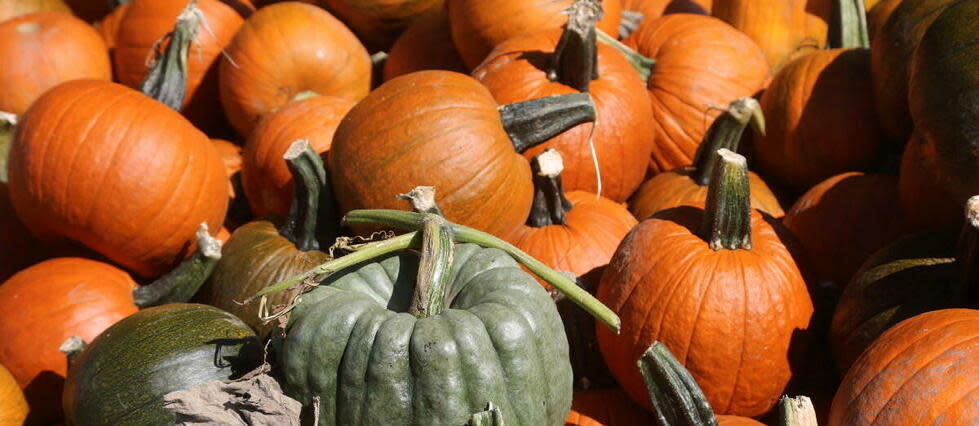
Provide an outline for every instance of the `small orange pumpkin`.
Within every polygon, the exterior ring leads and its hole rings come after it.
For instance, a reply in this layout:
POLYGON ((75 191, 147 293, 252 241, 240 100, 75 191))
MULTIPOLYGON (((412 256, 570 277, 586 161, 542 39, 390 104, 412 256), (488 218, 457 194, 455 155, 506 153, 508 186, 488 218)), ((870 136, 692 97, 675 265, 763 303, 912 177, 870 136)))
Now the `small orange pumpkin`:
POLYGON ((443 8, 438 8, 423 15, 404 31, 391 47, 384 65, 383 74, 383 80, 387 81, 395 77, 412 72, 424 70, 444 70, 464 73, 468 71, 453 43, 451 36, 451 31, 447 14, 443 8))

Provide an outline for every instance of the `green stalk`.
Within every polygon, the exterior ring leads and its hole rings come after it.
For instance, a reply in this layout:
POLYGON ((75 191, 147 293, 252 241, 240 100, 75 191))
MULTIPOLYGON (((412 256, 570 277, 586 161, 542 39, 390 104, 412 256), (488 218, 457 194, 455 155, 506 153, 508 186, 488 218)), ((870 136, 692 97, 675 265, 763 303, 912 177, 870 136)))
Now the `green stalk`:
POLYGON ((294 243, 299 250, 308 251, 319 249, 318 228, 321 222, 321 216, 326 216, 322 222, 328 225, 331 221, 329 216, 335 217, 335 213, 330 211, 330 202, 320 203, 325 198, 323 192, 329 193, 329 184, 324 166, 320 155, 313 150, 307 140, 301 139, 292 143, 283 157, 286 162, 294 181, 294 194, 289 213, 279 228, 280 234, 294 243))
POLYGON ((154 58, 149 62, 147 75, 140 87, 140 91, 146 95, 180 112, 186 95, 189 57, 192 44, 196 42, 203 15, 197 6, 197 0, 191 0, 186 7, 180 14, 172 31, 156 42, 153 48, 154 58), (158 48, 166 43, 165 51, 161 52, 158 48))
POLYGON ((534 227, 565 224, 566 214, 574 207, 565 196, 561 175, 563 168, 563 162, 560 153, 550 148, 532 159, 531 164, 535 189, 533 202, 527 225, 534 227))
POLYGON ((837 48, 869 48, 870 46, 868 25, 866 19, 866 15, 865 4, 863 0, 836 0, 833 20, 835 25, 830 25, 830 34, 831 46, 837 48))
POLYGON ((551 63, 547 73, 550 80, 559 82, 582 92, 588 92, 591 81, 598 78, 596 21, 600 19, 603 13, 601 2, 597 0, 575 0, 565 12, 568 16, 568 21, 551 58, 551 63))
POLYGON ((434 186, 418 186, 407 193, 399 194, 398 198, 409 202, 416 213, 429 213, 444 216, 435 199, 435 195, 436 191, 434 186))
POLYGON ((638 367, 660 424, 670 426, 688 426, 717 425, 717 420, 709 403, 699 386, 687 370, 678 362, 665 345, 657 341, 647 349, 637 362, 638 367))
POLYGON ((8 183, 8 168, 7 164, 11 145, 16 128, 17 120, 17 116, 11 113, 0 111, 0 183, 8 183))
POLYGON ((471 416, 467 426, 505 426, 502 413, 500 409, 490 402, 485 410, 480 412, 475 413, 471 416))
POLYGON ((159 278, 150 284, 139 286, 133 290, 134 303, 140 308, 144 308, 171 303, 180 303, 189 301, 211 275, 221 257, 221 243, 209 234, 207 224, 202 222, 197 232, 197 250, 188 258, 167 274, 159 278))
POLYGON ((546 141, 580 124, 594 121, 596 117, 595 107, 591 96, 586 93, 572 93, 574 94, 556 95, 502 106, 498 108, 503 126, 510 138, 517 152, 522 152, 546 141))
POLYGON ((598 41, 614 47, 622 53, 637 71, 644 82, 648 81, 656 61, 639 53, 607 34, 598 27, 596 31, 598 41))
POLYGON ((735 152, 739 149, 740 141, 746 126, 750 122, 758 133, 764 135, 765 131, 764 115, 759 102, 752 97, 744 97, 735 100, 728 107, 711 125, 707 131, 702 142, 699 146, 693 161, 694 170, 690 177, 699 185, 704 186, 708 185, 715 166, 719 159, 717 151, 722 148, 735 152))
POLYGON ((956 258, 959 265, 961 278, 959 284, 955 289, 955 299, 960 300, 966 300, 973 303, 979 303, 979 254, 979 196, 973 196, 967 200, 965 211, 965 221, 958 237, 956 258))
POLYGON ((708 190, 704 219, 700 234, 714 251, 721 250, 751 249, 751 215, 750 192, 746 161, 744 157, 726 149, 721 149, 716 152, 720 160, 715 167, 708 190))
POLYGON ((424 214, 422 221, 422 251, 413 298, 408 312, 418 318, 426 318, 440 314, 447 308, 446 299, 451 287, 450 274, 453 256, 452 230, 448 223, 442 216, 434 214, 424 214))
POLYGON ((59 347, 59 351, 67 357, 67 363, 70 368, 74 363, 77 358, 87 347, 87 343, 81 338, 77 336, 71 336, 62 343, 59 347))

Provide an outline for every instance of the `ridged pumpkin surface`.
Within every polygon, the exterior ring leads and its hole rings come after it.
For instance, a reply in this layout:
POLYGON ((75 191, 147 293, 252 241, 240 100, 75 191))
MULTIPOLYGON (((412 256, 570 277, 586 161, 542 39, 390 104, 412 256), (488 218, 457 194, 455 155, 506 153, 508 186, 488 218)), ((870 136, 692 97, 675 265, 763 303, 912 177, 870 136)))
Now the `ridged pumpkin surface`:
POLYGON ((420 185, 436 186, 437 201, 448 220, 498 235, 505 235, 524 223, 529 213, 533 195, 530 167, 527 161, 514 150, 512 143, 502 126, 496 103, 486 88, 477 81, 465 75, 446 71, 423 71, 402 76, 385 83, 350 111, 337 130, 329 156, 329 168, 336 197, 343 211, 366 208, 407 209, 409 205, 396 197, 420 185))
POLYGON ((584 391, 575 391, 573 400, 572 408, 565 422, 565 426, 629 426, 653 424, 653 416, 636 404, 619 388, 584 391))
POLYGON ((399 35, 422 15, 429 11, 443 8, 443 0, 320 0, 319 3, 349 26, 371 51, 387 50, 399 35))
POLYGON ((83 21, 63 13, 47 12, 28 15, 0 23, 0 77, 0 110, 18 115, 23 114, 34 101, 49 89, 65 81, 83 78, 99 79, 109 81, 113 77, 106 46, 98 33, 83 21))
POLYGON ((948 309, 923 314, 902 322, 882 335, 857 361, 844 378, 833 402, 829 426, 859 426, 875 424, 949 424, 962 425, 979 423, 979 391, 975 385, 979 372, 979 311, 970 309, 948 309))
POLYGON ((444 70, 464 73, 468 71, 453 43, 451 36, 451 30, 446 10, 439 8, 418 17, 398 38, 391 47, 384 65, 383 74, 384 81, 412 72, 424 70, 444 70))
POLYGON ((0 0, 0 22, 6 21, 21 16, 38 12, 57 12, 67 14, 71 14, 70 8, 65 4, 63 0, 0 0))
POLYGON ((708 127, 719 114, 719 108, 741 97, 752 96, 764 87, 769 78, 769 68, 760 49, 748 37, 718 19, 699 15, 677 14, 643 22, 624 43, 656 61, 646 85, 651 102, 654 124, 654 144, 650 166, 650 172, 658 173, 689 165, 708 127))
POLYGON ((714 16, 732 25, 756 42, 763 52, 772 69, 777 70, 803 50, 821 48, 825 43, 826 23, 819 19, 814 20, 806 11, 807 0, 714 0, 711 11, 714 16), (822 28, 809 28, 818 25, 822 28))
POLYGON ((28 412, 28 406, 20 387, 17 382, 7 369, 0 365, 0 426, 19 426, 23 424, 28 412))
MULTIPOLYGON (((642 220, 662 210, 692 204, 703 204, 706 200, 708 189, 707 185, 702 186, 689 176, 695 171, 690 166, 658 174, 646 181, 638 188, 629 201, 629 208, 635 217, 642 220)), ((753 207, 776 218, 781 218, 785 214, 777 199, 765 182, 755 173, 749 172, 751 203, 753 207)))
MULTIPOLYGON (((867 17, 866 16, 869 35, 871 42, 881 33, 883 27, 899 5, 900 6, 905 0, 883 0, 876 3, 872 8, 868 8, 867 17)), ((873 48, 873 44, 870 46, 873 48)))
POLYGON ((53 240, 69 239, 82 244, 143 276, 157 276, 167 271, 193 248, 195 231, 205 221, 215 234, 220 228, 228 205, 228 180, 220 155, 205 135, 168 107, 122 85, 94 80, 74 80, 52 89, 35 102, 19 124, 10 154, 9 189, 14 207, 27 226, 42 239, 53 240))
POLYGON ((922 149, 933 149, 925 147, 918 132, 914 131, 906 145, 902 158, 898 184, 899 199, 901 208, 909 231, 933 230, 959 226, 962 222, 962 205, 957 202, 945 185, 947 180, 938 176, 934 167, 926 166, 922 149))
POLYGON ((389 257, 334 276, 303 297, 301 302, 291 313, 281 353, 286 392, 308 407, 316 396, 320 397, 320 424, 465 424, 472 413, 484 410, 490 400, 500 408, 506 424, 562 425, 572 403, 572 374, 568 356, 568 346, 559 315, 547 292, 510 257, 499 250, 464 244, 455 246, 445 311, 421 320, 408 313, 417 277, 418 258, 410 253, 389 257))

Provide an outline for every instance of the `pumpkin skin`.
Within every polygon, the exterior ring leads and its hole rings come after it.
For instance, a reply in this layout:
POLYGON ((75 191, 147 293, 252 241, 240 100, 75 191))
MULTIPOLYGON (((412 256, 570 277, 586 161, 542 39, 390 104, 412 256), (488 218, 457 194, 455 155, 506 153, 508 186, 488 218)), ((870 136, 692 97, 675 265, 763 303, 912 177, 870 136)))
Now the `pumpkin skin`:
POLYGON ((752 96, 763 88, 769 78, 769 69, 762 52, 748 37, 717 19, 700 15, 676 14, 645 21, 623 42, 640 53, 656 60, 647 84, 647 92, 651 100, 653 119, 658 125, 654 127, 654 145, 649 169, 652 175, 689 165, 709 125, 720 113, 711 106, 723 106, 740 97, 752 96))
POLYGON ((772 70, 776 71, 806 47, 819 48, 826 43, 826 23, 818 20, 822 30, 808 28, 817 24, 806 12, 806 0, 718 0, 712 4, 712 15, 740 30, 754 41, 761 48, 772 70), (821 33, 822 39, 807 39, 812 35, 821 33))
MULTIPOLYGON (((597 127, 592 123, 584 123, 522 153, 529 160, 550 148, 558 150, 564 159, 563 185, 569 191, 583 191, 597 193, 599 186, 588 137, 592 137, 602 178, 601 195, 613 201, 623 202, 636 190, 646 174, 649 156, 652 149, 653 121, 649 97, 644 94, 644 83, 624 56, 608 45, 600 42, 597 46, 598 79, 591 80, 588 91, 595 104, 597 127)), ((516 37, 499 44, 473 72, 473 76, 486 86, 499 104, 510 104, 549 96, 579 92, 574 88, 549 78, 547 72, 563 30, 548 32, 516 37)))
POLYGON ((843 380, 834 400, 828 425, 913 424, 974 424, 979 418, 979 407, 976 403, 975 390, 975 377, 979 376, 979 345, 974 344, 979 337, 979 311, 970 309, 948 309, 923 314, 904 321, 886 332, 859 358, 843 380))
POLYGON ((959 226, 962 222, 961 205, 956 202, 954 197, 943 184, 944 183, 931 167, 923 167, 925 160, 921 152, 924 147, 919 133, 915 131, 908 142, 903 155, 898 184, 900 205, 909 231, 937 230, 942 228, 959 226))
POLYGON ((833 177, 816 185, 799 198, 785 216, 783 223, 798 239, 807 252, 807 258, 820 278, 831 280, 841 287, 846 285, 863 262, 874 253, 900 236, 902 232, 903 221, 898 208, 897 178, 888 175, 848 172, 833 177))
POLYGON ((389 48, 398 36, 421 16, 430 11, 443 8, 443 0, 319 0, 321 4, 350 27, 371 51, 385 50, 389 48))
MULTIPOLYGON (((703 204, 707 199, 708 185, 700 186, 691 176, 694 172, 693 167, 687 166, 678 169, 658 174, 650 178, 641 185, 629 200, 629 209, 636 218, 644 219, 659 211, 690 204, 703 204)), ((755 208, 770 215, 775 218, 780 218, 786 215, 773 192, 757 174, 749 171, 751 205, 755 208)))
POLYGON ((15 379, 3 365, 0 365, 0 426, 19 426, 23 424, 28 414, 28 405, 19 385, 15 379))
POLYGON ((241 170, 242 164, 242 148, 232 142, 222 139, 211 139, 212 143, 218 151, 221 156, 225 168, 226 174, 230 177, 241 170))
MULTIPOLYGON (((116 47, 118 36, 120 26, 125 15, 132 2, 122 3, 117 7, 102 20, 95 24, 95 28, 99 32, 110 52, 116 47)), ((114 74, 118 74, 116 71, 114 74)))
POLYGON ((309 408, 313 397, 320 396, 320 424, 359 424, 366 421, 388 424, 464 424, 472 413, 485 409, 488 400, 500 407, 506 424, 561 425, 571 408, 572 378, 567 342, 555 305, 546 291, 511 258, 499 250, 464 244, 455 246, 446 311, 423 320, 407 314, 417 273, 418 257, 410 253, 391 256, 330 277, 327 282, 303 296, 299 305, 292 311, 280 352, 286 392, 309 408))
POLYGON ((143 310, 110 327, 89 344, 88 348, 79 355, 66 381, 63 402, 69 424, 116 424, 125 423, 152 425, 174 424, 175 416, 163 407, 163 397, 169 392, 186 389, 211 381, 234 379, 258 366, 262 359, 262 348, 253 331, 231 314, 206 305, 174 303, 143 310), (118 404, 123 399, 128 404, 118 404))
POLYGON ((68 337, 77 336, 88 342, 113 324, 138 310, 133 301, 132 292, 136 285, 127 273, 111 265, 83 258, 55 258, 34 265, 16 274, 0 286, 0 308, 4 313, 0 325, 0 362, 9 370, 25 393, 32 408, 31 421, 40 423, 57 422, 61 417, 60 397, 67 367, 65 355, 58 350, 60 346, 68 337))
MULTIPOLYGON (((446 6, 451 24, 452 38, 459 53, 467 67, 471 69, 476 68, 495 47, 506 40, 523 35, 561 28, 567 22, 562 12, 572 4, 572 0, 557 0, 530 4, 522 0, 500 0, 489 2, 482 0, 446 0, 446 6)), ((603 0, 602 5, 604 13, 602 19, 598 21, 597 28, 611 35, 617 34, 620 21, 621 6, 619 0, 603 0)))
POLYGON ((624 426, 650 424, 654 421, 653 416, 631 401, 628 396, 618 388, 585 391, 575 392, 571 410, 565 422, 565 426, 624 426))
POLYGON ((65 81, 84 78, 111 80, 112 71, 106 46, 99 34, 83 21, 63 13, 48 12, 27 15, 0 23, 0 63, 5 64, 0 70, 0 110, 18 115, 22 115, 38 97, 51 88, 65 81))
POLYGON ((299 139, 307 139, 314 150, 326 158, 337 128, 341 120, 356 103, 348 99, 326 96, 318 96, 292 102, 263 118, 248 139, 243 149, 242 184, 253 213, 258 217, 265 217, 287 214, 292 200, 294 183, 283 156, 290 144, 299 139))
POLYGON ((363 208, 406 209, 406 204, 395 196, 422 185, 435 186, 440 190, 439 206, 450 221, 497 235, 505 235, 521 225, 528 216, 533 196, 532 182, 529 164, 514 148, 502 125, 496 103, 486 88, 469 76, 445 71, 423 71, 398 77, 382 85, 350 111, 337 129, 329 155, 329 168, 336 198, 343 212, 363 208))
MULTIPOLYGON (((870 40, 873 41, 882 31, 883 27, 894 12, 898 6, 902 4, 905 0, 883 0, 876 3, 872 8, 868 6, 867 18, 867 23, 870 40)), ((873 69, 873 61, 872 63, 872 71, 873 69)), ((871 47, 873 50, 873 43, 871 47)))
POLYGON ((703 239, 692 231, 700 228, 705 210, 692 206, 684 206, 658 212, 635 227, 623 241, 604 272, 597 297, 619 315, 622 321, 621 333, 617 336, 600 326, 596 330, 600 349, 614 376, 633 399, 650 409, 647 392, 634 361, 656 340, 668 346, 698 382, 716 413, 755 416, 765 413, 776 403, 792 375, 789 356, 804 345, 813 307, 806 285, 792 255, 793 246, 779 238, 785 228, 754 210, 750 213, 752 249, 713 251, 703 239), (742 360, 734 366, 731 360, 742 360))
POLYGON ((261 116, 276 110, 289 102, 300 92, 310 91, 323 95, 340 97, 356 101, 366 96, 370 89, 371 73, 371 61, 366 50, 348 28, 327 12, 315 6, 296 2, 287 2, 266 6, 251 16, 241 28, 229 46, 220 68, 220 86, 221 100, 230 123, 243 136, 249 136, 261 116))
MULTIPOLYGON (((623 205, 588 192, 569 192, 566 196, 573 206, 566 214, 565 223, 538 227, 526 225, 518 227, 505 240, 556 270, 570 272, 580 277, 606 265, 625 235, 638 223, 623 205)), ((537 280, 549 291, 551 287, 542 280, 537 280)))
POLYGON ((9 157, 9 189, 14 208, 30 230, 42 240, 59 243, 65 239, 81 243, 140 275, 149 277, 163 274, 194 248, 196 228, 205 220, 214 234, 220 229, 228 204, 228 180, 220 155, 207 138, 176 112, 122 85, 94 80, 76 80, 62 84, 47 92, 32 105, 19 124, 9 157), (87 176, 91 179, 72 179, 71 176, 87 176), (160 215, 163 203, 167 214, 160 215))
POLYGON ((63 0, 0 0, 0 22, 2 22, 21 16, 39 12, 57 12, 70 15, 72 13, 69 7, 65 4, 63 0))
POLYGON ((424 70, 444 70, 464 73, 468 71, 453 43, 451 36, 451 31, 447 13, 442 7, 419 16, 398 38, 391 47, 384 65, 383 74, 383 80, 387 81, 395 77, 409 73, 424 70))

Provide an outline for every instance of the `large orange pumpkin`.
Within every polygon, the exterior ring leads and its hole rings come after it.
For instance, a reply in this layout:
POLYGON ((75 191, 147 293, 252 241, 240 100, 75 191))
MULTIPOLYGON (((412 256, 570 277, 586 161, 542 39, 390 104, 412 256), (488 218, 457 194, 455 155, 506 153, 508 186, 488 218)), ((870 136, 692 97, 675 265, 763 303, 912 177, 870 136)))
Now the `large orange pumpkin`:
POLYGON ((795 56, 809 49, 820 49, 826 42, 826 23, 809 15, 806 11, 806 0, 716 0, 712 5, 712 15, 730 24, 747 35, 759 45, 772 69, 776 71, 795 56))
POLYGON ((634 400, 650 407, 642 379, 634 364, 653 341, 659 341, 671 349, 693 375, 717 413, 756 417, 768 411, 777 401, 794 372, 789 363, 805 353, 813 305, 801 273, 792 255, 793 245, 780 237, 788 232, 769 217, 750 208, 745 158, 722 149, 721 160, 716 167, 705 209, 688 205, 660 212, 638 224, 623 241, 603 275, 597 297, 619 315, 623 323, 619 336, 602 326, 596 329, 600 349, 614 376, 634 400))
POLYGON ((262 115, 272 112, 288 103, 299 93, 309 91, 322 95, 342 97, 356 101, 366 96, 370 89, 371 73, 371 61, 366 50, 349 29, 326 11, 311 5, 295 2, 287 2, 267 6, 252 15, 241 28, 229 46, 220 68, 220 92, 226 115, 233 126, 242 136, 248 137, 262 115))
POLYGON ((584 391, 575 391, 571 410, 565 422, 565 426, 625 426, 653 424, 653 416, 631 401, 628 395, 618 388, 584 391))
POLYGON ((762 52, 748 37, 718 19, 699 15, 677 14, 643 22, 624 43, 656 61, 647 82, 647 90, 651 101, 654 121, 654 144, 650 169, 654 174, 689 165, 711 122, 720 114, 719 110, 737 98, 752 96, 764 87, 769 78, 769 69, 762 52))
POLYGON ((922 314, 901 322, 886 332, 863 353, 845 376, 833 402, 829 426, 852 426, 898 424, 948 424, 963 425, 979 423, 979 406, 976 399, 976 379, 979 375, 979 311, 971 309, 945 309, 922 314))
POLYGON ((0 0, 0 22, 6 21, 21 16, 38 12, 57 12, 67 14, 71 14, 70 8, 65 4, 63 0, 0 0))
POLYGON ((0 363, 7 367, 25 392, 31 407, 31 421, 54 422, 61 417, 61 390, 67 368, 66 358, 58 349, 68 337, 77 336, 88 342, 119 320, 137 311, 132 292, 136 285, 126 272, 105 263, 79 258, 56 258, 39 263, 16 274, 0 286, 0 312, 4 313, 0 320, 0 363))
POLYGON ((950 227, 956 227, 962 220, 960 204, 947 188, 947 181, 936 174, 932 167, 925 167, 926 161, 922 151, 929 148, 923 144, 919 132, 914 131, 906 145, 902 159, 898 184, 899 202, 909 231, 933 230, 950 227))
POLYGON ((131 4, 131 1, 120 5, 94 25, 96 29, 100 34, 111 52, 115 47, 122 21, 128 8, 131 4))
POLYGON ((348 25, 371 51, 387 50, 398 36, 415 21, 427 12, 443 8, 443 0, 320 0, 319 2, 328 10, 348 25))
POLYGON ((438 8, 418 17, 413 24, 406 29, 390 48, 383 70, 383 80, 386 81, 398 76, 412 72, 424 70, 442 70, 462 72, 468 72, 451 38, 451 31, 447 14, 443 8, 438 8))
MULTIPOLYGON (((523 0, 446 0, 446 7, 449 15, 453 40, 465 64, 472 69, 479 65, 495 46, 507 40, 517 36, 561 28, 566 20, 561 13, 571 4, 573 0, 559 0, 529 3, 523 0)), ((605 14, 598 24, 599 29, 610 35, 618 35, 621 7, 619 0, 604 0, 602 4, 605 14)))
POLYGON ((220 155, 204 134, 171 109, 121 85, 94 80, 75 80, 58 86, 46 93, 33 104, 19 124, 9 158, 9 187, 12 202, 19 216, 38 237, 53 242, 68 239, 89 247, 115 262, 144 276, 156 276, 165 272, 193 249, 194 235, 201 222, 207 222, 213 233, 219 231, 228 203, 228 181, 220 155))
POLYGON ((648 158, 652 149, 653 121, 649 97, 644 94, 644 83, 626 58, 614 48, 587 36, 594 27, 594 15, 579 1, 565 30, 556 30, 515 37, 498 45, 472 75, 488 88, 498 103, 507 104, 580 91, 589 92, 595 104, 597 124, 582 124, 522 153, 529 159, 550 148, 558 150, 564 158, 565 169, 562 178, 566 190, 597 193, 613 201, 624 202, 642 182, 648 167, 648 158), (577 20, 584 23, 572 25, 577 20))
POLYGON ((873 41, 881 32, 883 27, 899 5, 905 0, 883 0, 876 3, 872 8, 868 6, 867 18, 867 23, 870 39, 873 47, 873 41))
POLYGON ((292 176, 283 159, 283 155, 292 143, 298 139, 306 139, 315 151, 321 154, 326 158, 336 129, 342 119, 355 103, 349 99, 327 96, 316 96, 310 98, 294 101, 262 119, 246 142, 243 153, 242 185, 253 213, 260 218, 288 213, 294 186, 292 176))
POLYGON ((21 115, 45 91, 65 81, 84 78, 111 80, 112 76, 106 45, 96 31, 83 21, 63 13, 48 12, 27 15, 0 23, 0 77, 0 111, 21 115))
POLYGON ((0 364, 0 426, 19 426, 23 424, 28 412, 28 405, 21 389, 16 380, 4 366, 0 364))

